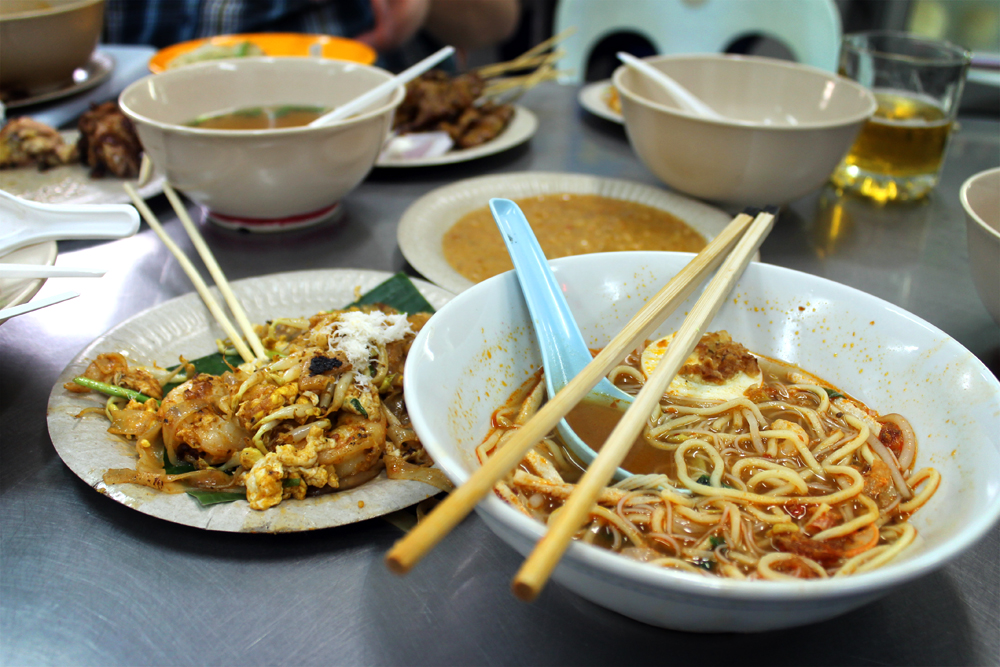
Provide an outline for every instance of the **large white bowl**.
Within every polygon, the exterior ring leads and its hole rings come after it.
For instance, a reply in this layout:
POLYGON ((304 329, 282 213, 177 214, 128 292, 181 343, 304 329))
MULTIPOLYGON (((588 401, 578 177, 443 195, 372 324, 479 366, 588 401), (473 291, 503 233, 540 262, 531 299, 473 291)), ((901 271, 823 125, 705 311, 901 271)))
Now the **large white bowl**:
POLYGON ((121 108, 133 121, 145 151, 173 186, 210 210, 219 221, 256 230, 266 225, 285 228, 322 215, 365 178, 373 166, 392 122, 393 113, 405 95, 402 85, 358 115, 330 126, 255 130, 216 130, 187 126, 190 121, 203 115, 266 105, 305 105, 332 108, 351 100, 392 77, 390 72, 362 64, 318 58, 278 57, 255 57, 194 64, 147 77, 127 87, 120 97, 121 108))
MULTIPOLYGON (((873 572, 845 578, 796 582, 740 581, 711 578, 642 564, 586 544, 573 543, 554 574, 555 580, 591 601, 641 621, 669 628, 698 631, 760 631, 804 624, 829 618, 878 598, 899 585, 937 569, 984 535, 1000 515, 1000 383, 972 354, 937 328, 882 300, 828 280, 765 264, 751 264, 711 327, 726 330, 753 351, 792 362, 835 384, 880 412, 900 412, 912 422, 919 440, 917 467, 933 466, 944 478, 933 499, 912 518, 919 539, 901 559, 873 572)), ((541 363, 526 309, 514 273, 504 273, 466 290, 440 310, 419 334, 410 352, 405 370, 408 411, 423 444, 450 478, 461 484, 478 465, 473 451, 488 431, 492 411, 541 363)), ((590 347, 602 347, 642 305, 692 257, 688 254, 637 252, 579 256, 552 261, 552 266, 590 347)), ((524 555, 543 534, 543 526, 490 495, 476 509, 493 531, 524 555)), ((692 300, 659 329, 662 334, 676 329, 692 300)))
POLYGON ((1000 167, 971 176, 963 185, 960 191, 960 197, 966 216, 967 241, 970 259, 970 265, 975 285, 983 303, 995 321, 1000 325, 1000 167))
POLYGON ((696 197, 739 205, 780 205, 816 189, 826 181, 851 146, 862 125, 877 109, 873 94, 858 83, 813 67, 768 58, 719 55, 687 55, 647 58, 647 63, 665 72, 723 116, 725 120, 712 120, 681 110, 667 92, 630 68, 618 67, 612 79, 620 94, 626 130, 631 144, 641 161, 663 182, 674 189, 696 197))

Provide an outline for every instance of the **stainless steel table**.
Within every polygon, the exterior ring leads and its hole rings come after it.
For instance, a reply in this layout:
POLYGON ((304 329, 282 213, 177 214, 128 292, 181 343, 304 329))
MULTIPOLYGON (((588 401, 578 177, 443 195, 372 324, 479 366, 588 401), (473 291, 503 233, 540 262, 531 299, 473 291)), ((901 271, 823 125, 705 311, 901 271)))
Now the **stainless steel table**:
MULTIPOLYGON (((125 318, 192 289, 176 262, 145 227, 136 237, 111 243, 61 242, 58 264, 110 268, 103 280, 49 281, 41 295, 77 288, 80 298, 0 325, 0 402, 3 454, 0 469, 0 661, 5 665, 70 664, 715 664, 996 664, 1000 659, 1000 526, 959 560, 849 615, 818 625, 768 634, 702 636, 650 628, 585 601, 553 584, 530 606, 514 600, 507 586, 521 559, 472 516, 407 578, 395 577, 382 566, 381 557, 401 533, 384 520, 302 534, 258 535, 213 533, 150 518, 99 495, 77 478, 57 457, 46 430, 46 399, 59 372, 85 344, 125 318)), ((787 206, 761 253, 764 261, 832 278, 894 302, 946 331, 1000 373, 1000 331, 978 299, 969 272, 963 214, 956 195, 962 182, 974 172, 1000 164, 1000 123, 966 118, 953 140, 942 182, 929 201, 914 206, 882 208, 822 190, 787 206)), ((338 224, 275 236, 245 236, 205 225, 205 235, 230 279, 296 269, 340 267, 409 271, 394 239, 398 220, 411 201, 436 187, 472 175, 528 170, 581 172, 658 184, 633 155, 621 128, 588 115, 576 105, 576 90, 551 84, 532 91, 523 102, 538 114, 541 128, 530 144, 481 161, 434 169, 376 172, 345 200, 346 215, 338 224)), ((160 196, 151 203, 181 246, 192 251, 165 199, 160 196)))

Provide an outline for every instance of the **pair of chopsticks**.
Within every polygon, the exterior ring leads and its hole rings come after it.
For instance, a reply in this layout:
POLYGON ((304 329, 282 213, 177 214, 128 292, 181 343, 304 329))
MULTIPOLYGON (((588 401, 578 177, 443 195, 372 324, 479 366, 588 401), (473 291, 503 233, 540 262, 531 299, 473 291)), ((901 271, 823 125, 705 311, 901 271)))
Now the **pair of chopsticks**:
POLYGON ((566 549, 572 537, 586 519, 600 491, 607 486, 663 392, 700 339, 704 331, 772 227, 777 210, 770 207, 764 211, 750 209, 736 216, 723 232, 662 288, 574 379, 555 395, 466 481, 435 508, 426 519, 396 543, 386 556, 386 565, 397 574, 405 574, 475 507, 522 458, 640 341, 644 339, 701 284, 711 271, 722 265, 680 327, 659 366, 615 428, 565 504, 514 579, 513 590, 518 597, 528 602, 538 595, 566 549))
MULTIPOLYGON (((131 183, 125 182, 123 187, 142 216, 168 249, 176 258, 210 311, 232 342, 240 356, 247 362, 267 358, 261 342, 213 255, 201 236, 176 192, 169 183, 164 183, 163 190, 224 299, 250 345, 247 345, 209 290, 208 286, 190 260, 166 233, 161 224, 131 183)), ((148 161, 144 160, 143 171, 147 171, 148 161)))

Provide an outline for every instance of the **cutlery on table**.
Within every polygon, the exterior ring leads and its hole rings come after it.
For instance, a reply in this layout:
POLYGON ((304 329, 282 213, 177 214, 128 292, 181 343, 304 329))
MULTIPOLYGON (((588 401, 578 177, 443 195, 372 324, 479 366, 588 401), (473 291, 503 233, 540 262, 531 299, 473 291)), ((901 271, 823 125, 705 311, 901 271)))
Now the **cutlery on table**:
POLYGON ((0 322, 10 318, 43 308, 74 298, 79 297, 78 293, 70 291, 39 299, 23 304, 4 309, 0 309, 0 322))
POLYGON ((133 235, 139 229, 139 214, 133 206, 125 204, 85 205, 46 204, 34 202, 0 191, 0 255, 39 242, 64 239, 117 239, 133 235))
POLYGON ((106 274, 106 270, 27 264, 9 264, 0 262, 0 279, 54 278, 63 277, 101 277, 106 274))

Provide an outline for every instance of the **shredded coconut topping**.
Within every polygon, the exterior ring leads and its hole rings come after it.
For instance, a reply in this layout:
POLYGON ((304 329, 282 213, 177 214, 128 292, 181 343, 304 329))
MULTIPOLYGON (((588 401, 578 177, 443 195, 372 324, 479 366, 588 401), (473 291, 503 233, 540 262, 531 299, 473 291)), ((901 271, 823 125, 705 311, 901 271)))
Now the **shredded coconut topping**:
POLYGON ((367 387, 370 383, 370 378, 366 373, 373 355, 377 354, 378 346, 401 340, 408 334, 414 333, 405 314, 387 314, 380 312, 348 312, 340 314, 328 339, 328 346, 331 352, 341 351, 355 371, 355 382, 362 387, 367 387))

